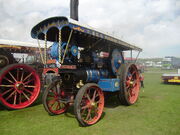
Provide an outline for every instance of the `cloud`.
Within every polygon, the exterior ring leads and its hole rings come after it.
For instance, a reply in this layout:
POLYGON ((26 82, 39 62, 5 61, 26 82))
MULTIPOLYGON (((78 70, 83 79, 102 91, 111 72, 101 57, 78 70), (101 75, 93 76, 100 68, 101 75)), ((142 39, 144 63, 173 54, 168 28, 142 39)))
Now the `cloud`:
MULTIPOLYGON (((179 39, 180 31, 180 1, 176 0, 121 0, 113 0, 109 1, 101 0, 79 0, 79 18, 81 22, 86 23, 101 30, 109 32, 130 43, 134 44, 143 48, 142 57, 163 57, 167 55, 175 55, 180 57, 180 53, 174 50, 180 49, 180 37, 179 39)), ((15 0, 0 0, 0 18, 3 18, 0 24, 0 38, 27 41, 34 41, 30 36, 30 32, 32 27, 40 21, 48 17, 55 16, 69 16, 69 0, 53 0, 49 1, 45 0, 15 0)))
POLYGON ((67 2, 63 2, 63 0, 53 0, 49 1, 37 0, 30 0, 32 1, 26 0, 15 0, 17 1, 11 0, 1 0, 0 3, 0 17, 2 21, 0 23, 0 29, 1 33, 0 34, 0 38, 6 39, 17 40, 25 41, 29 41, 33 42, 34 41, 30 36, 30 32, 33 26, 35 25, 42 20, 48 17, 60 15, 67 15, 68 4, 67 2), (66 5, 65 5, 61 3, 66 3, 66 5))
POLYGON ((81 7, 84 11, 82 16, 88 16, 82 20, 91 25, 114 33, 124 40, 142 47, 144 51, 142 56, 149 57, 162 57, 166 55, 175 55, 180 57, 180 53, 175 52, 169 50, 175 50, 172 48, 180 49, 180 41, 179 34, 180 36, 180 31, 179 27, 180 23, 179 16, 180 18, 180 2, 175 0, 135 0, 137 1, 129 0, 126 1, 122 0, 113 0, 110 2, 105 2, 101 0, 97 1, 96 0, 92 0, 88 4, 88 0, 82 0, 88 5, 81 7), (87 10, 85 13, 85 10, 89 8, 87 7, 91 7, 91 11, 87 10), (93 5, 99 5, 94 7, 93 5))

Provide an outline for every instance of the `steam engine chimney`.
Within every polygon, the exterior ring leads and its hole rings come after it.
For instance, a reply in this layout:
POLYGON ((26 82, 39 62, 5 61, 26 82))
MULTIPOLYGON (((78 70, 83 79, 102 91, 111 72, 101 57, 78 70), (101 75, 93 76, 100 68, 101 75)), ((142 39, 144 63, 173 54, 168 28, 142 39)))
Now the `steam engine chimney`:
POLYGON ((79 0, 71 0, 70 3, 70 18, 78 21, 78 10, 79 0))

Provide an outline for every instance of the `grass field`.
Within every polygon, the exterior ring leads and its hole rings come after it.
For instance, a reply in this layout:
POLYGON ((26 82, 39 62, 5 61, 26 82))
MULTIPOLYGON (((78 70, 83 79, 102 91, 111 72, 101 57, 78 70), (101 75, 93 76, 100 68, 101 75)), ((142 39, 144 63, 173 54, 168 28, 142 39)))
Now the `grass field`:
POLYGON ((43 134, 48 135, 52 134, 67 135, 180 135, 180 85, 168 85, 162 84, 160 79, 161 73, 159 72, 155 72, 154 71, 145 73, 145 88, 141 88, 140 97, 138 101, 135 105, 126 107, 119 104, 118 100, 114 97, 107 100, 102 119, 96 124, 92 126, 88 127, 80 127, 73 114, 73 108, 70 108, 68 112, 64 114, 56 116, 49 116, 45 111, 41 103, 28 108, 20 110, 10 111, 3 109, 0 112, 0 135, 39 135, 43 134))

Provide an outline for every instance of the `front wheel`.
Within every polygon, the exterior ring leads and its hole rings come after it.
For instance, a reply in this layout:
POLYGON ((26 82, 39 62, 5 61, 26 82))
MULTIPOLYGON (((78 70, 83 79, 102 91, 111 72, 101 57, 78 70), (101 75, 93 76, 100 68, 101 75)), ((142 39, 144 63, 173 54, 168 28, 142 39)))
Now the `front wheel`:
POLYGON ((60 99, 64 98, 64 91, 62 91, 60 85, 61 87, 61 82, 60 80, 56 80, 52 82, 46 89, 43 94, 42 101, 44 107, 47 112, 51 115, 58 115, 63 113, 68 109, 69 105, 68 103, 62 102, 61 103, 60 99))
POLYGON ((75 99, 74 110, 76 117, 79 122, 82 126, 89 126, 95 124, 101 117, 103 111, 104 105, 104 96, 102 91, 97 84, 91 83, 87 83, 89 84, 84 85, 78 92, 75 99))

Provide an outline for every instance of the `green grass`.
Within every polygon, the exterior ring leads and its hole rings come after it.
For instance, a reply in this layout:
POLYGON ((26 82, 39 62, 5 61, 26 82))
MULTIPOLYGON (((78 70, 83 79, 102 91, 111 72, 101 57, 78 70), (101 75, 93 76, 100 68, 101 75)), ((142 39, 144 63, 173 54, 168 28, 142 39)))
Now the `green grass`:
POLYGON ((176 69, 166 70, 159 68, 149 67, 145 70, 147 70, 147 73, 177 73, 179 71, 176 69))
POLYGON ((74 116, 72 107, 68 112, 68 113, 56 116, 49 116, 46 112, 41 104, 35 105, 26 109, 10 111, 4 109, 0 111, 0 135, 11 135, 9 134, 18 135, 38 135, 42 134, 49 135, 57 134, 64 135, 180 135, 180 85, 168 85, 162 84, 160 78, 161 74, 149 72, 150 73, 145 73, 145 88, 141 90, 140 97, 138 101, 135 105, 126 107, 126 106, 119 105, 118 101, 114 96, 106 102, 106 106, 104 110, 103 118, 96 124, 92 126, 88 127, 80 127, 74 116))

